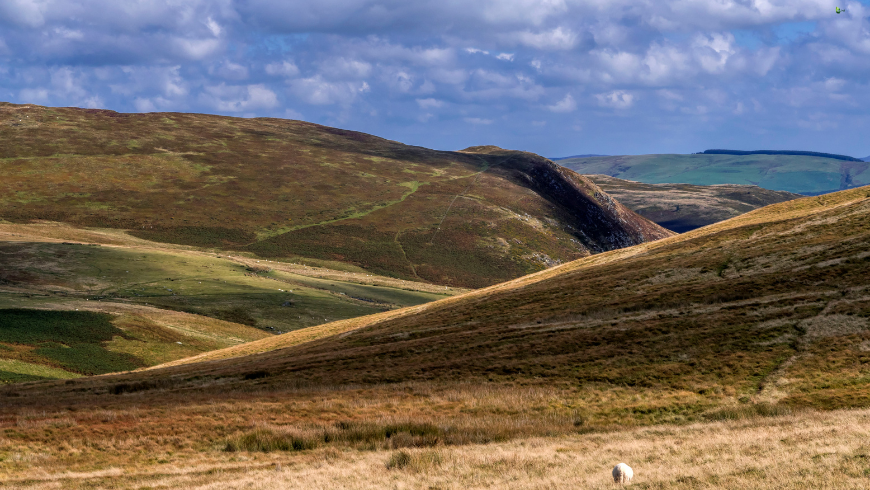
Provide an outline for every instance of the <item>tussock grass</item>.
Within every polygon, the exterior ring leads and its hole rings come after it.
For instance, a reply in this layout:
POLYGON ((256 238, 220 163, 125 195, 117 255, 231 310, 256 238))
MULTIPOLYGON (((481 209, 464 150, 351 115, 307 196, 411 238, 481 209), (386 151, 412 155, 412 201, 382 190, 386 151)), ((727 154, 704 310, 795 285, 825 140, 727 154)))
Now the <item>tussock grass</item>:
POLYGON ((714 488, 727 490, 796 488, 811 489, 866 489, 870 457, 867 442, 870 414, 866 409, 725 420, 680 426, 664 425, 627 429, 613 432, 530 438, 490 444, 366 451, 318 448, 297 452, 235 452, 213 451, 191 455, 190 449, 174 450, 171 464, 132 459, 128 463, 68 471, 56 466, 57 456, 68 460, 77 458, 71 451, 37 454, 20 449, 16 452, 0 439, 0 454, 6 455, 0 465, 21 467, 5 482, 8 487, 32 489, 139 488, 146 486, 210 489, 341 488, 356 490, 395 488, 489 489, 510 488, 525 490, 555 488, 585 488, 593 490, 614 488, 609 470, 618 462, 627 462, 636 472, 631 488, 660 489, 714 488))
POLYGON ((797 410, 793 407, 785 405, 774 404, 761 402, 726 407, 714 410, 704 414, 704 418, 710 420, 738 420, 759 417, 774 417, 794 414, 797 410))

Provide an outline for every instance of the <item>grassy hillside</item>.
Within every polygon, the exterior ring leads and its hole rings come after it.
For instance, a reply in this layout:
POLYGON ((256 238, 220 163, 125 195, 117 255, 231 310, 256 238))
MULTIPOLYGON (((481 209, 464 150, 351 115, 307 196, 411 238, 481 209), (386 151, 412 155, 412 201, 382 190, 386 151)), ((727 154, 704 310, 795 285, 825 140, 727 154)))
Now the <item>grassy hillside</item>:
POLYGON ((797 194, 781 191, 773 191, 754 186, 724 184, 709 186, 703 186, 687 184, 648 184, 620 179, 604 175, 589 175, 588 177, 606 192, 637 213, 668 229, 680 233, 725 220, 764 206, 803 197, 797 194))
POLYGON ((0 104, 0 218, 16 223, 45 220, 89 227, 122 229, 139 238, 189 246, 250 252, 269 259, 311 259, 366 269, 369 273, 451 286, 478 287, 500 282, 589 254, 667 236, 667 232, 615 203, 591 182, 536 155, 484 147, 463 152, 443 152, 414 147, 364 134, 302 122, 276 119, 245 119, 195 114, 121 114, 110 111, 0 104))
POLYGON ((0 383, 73 377, 147 367, 337 319, 355 317, 443 298, 463 290, 376 276, 362 272, 207 253, 139 240, 111 230, 83 230, 60 224, 44 223, 27 225, 0 224, 0 383))
POLYGON ((870 163, 845 161, 828 158, 792 155, 738 155, 694 154, 690 155, 662 154, 658 155, 644 155, 597 157, 559 160, 559 164, 583 174, 599 174, 651 184, 666 183, 682 183, 700 185, 734 184, 747 185, 756 185, 762 188, 808 195, 815 195, 870 184, 870 163))
POLYGON ((594 488, 608 486, 607 471, 621 459, 636 467, 639 488, 780 488, 784 482, 799 488, 860 488, 866 484, 866 410, 825 414, 817 410, 870 407, 870 187, 771 205, 707 227, 662 240, 588 257, 502 284, 426 304, 317 326, 210 353, 185 363, 131 373, 58 381, 26 383, 0 388, 0 474, 28 485, 61 481, 79 488, 108 484, 133 488, 156 483, 267 487, 271 484, 342 486, 366 488, 384 481, 454 488, 498 486, 511 474, 517 487, 544 488, 572 482, 594 488), (793 461, 773 473, 766 462, 793 461))

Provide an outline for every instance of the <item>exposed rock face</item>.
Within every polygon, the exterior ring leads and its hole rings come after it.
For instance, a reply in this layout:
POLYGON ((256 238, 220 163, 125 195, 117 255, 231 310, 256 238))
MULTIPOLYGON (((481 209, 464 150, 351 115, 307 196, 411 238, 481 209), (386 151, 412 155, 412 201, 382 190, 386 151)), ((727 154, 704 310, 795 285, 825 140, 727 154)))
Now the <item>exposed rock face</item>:
POLYGON ((559 211, 563 218, 572 228, 578 239, 590 252, 595 253, 626 247, 670 236, 674 233, 635 213, 617 201, 586 177, 533 153, 505 150, 492 146, 466 148, 463 152, 486 155, 494 167, 492 172, 505 172, 511 179, 522 183, 547 199, 559 211))

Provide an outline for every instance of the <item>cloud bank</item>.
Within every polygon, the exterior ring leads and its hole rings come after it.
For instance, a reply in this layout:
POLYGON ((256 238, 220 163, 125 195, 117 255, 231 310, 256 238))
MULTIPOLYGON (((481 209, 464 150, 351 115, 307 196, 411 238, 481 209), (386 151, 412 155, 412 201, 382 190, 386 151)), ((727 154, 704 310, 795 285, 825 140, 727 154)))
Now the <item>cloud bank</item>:
POLYGON ((0 0, 0 99, 19 103, 108 108, 120 111, 196 111, 241 116, 288 117, 359 130, 410 143, 445 149, 489 143, 546 154, 689 152, 714 147, 746 149, 803 149, 866 156, 870 151, 865 136, 870 128, 870 5, 854 0, 632 0, 482 0, 476 3, 454 0, 294 0, 132 0, 121 2, 106 0, 0 0), (835 14, 835 6, 846 7, 846 14, 835 14))

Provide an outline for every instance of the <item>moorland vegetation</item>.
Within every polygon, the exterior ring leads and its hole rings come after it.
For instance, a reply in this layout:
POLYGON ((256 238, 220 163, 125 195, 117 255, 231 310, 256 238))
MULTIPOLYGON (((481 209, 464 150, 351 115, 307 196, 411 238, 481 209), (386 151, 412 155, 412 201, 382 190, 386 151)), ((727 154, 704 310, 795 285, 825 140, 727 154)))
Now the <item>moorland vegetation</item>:
POLYGON ((372 488, 386 482, 454 488, 493 487, 511 482, 519 488, 542 488, 570 481, 602 489, 614 464, 622 459, 633 465, 638 488, 782 488, 860 488, 866 484, 866 411, 870 398, 870 187, 775 204, 685 234, 584 258, 508 282, 429 303, 316 326, 136 372, 66 380, 23 383, 0 388, 0 472, 21 487, 116 485, 122 487, 181 483, 263 488, 271 483, 372 488), (293 471, 275 472, 276 462, 293 471))
POLYGON ((0 113, 0 218, 17 224, 39 220, 65 223, 81 227, 127 230, 130 235, 152 241, 250 253, 271 260, 319 260, 406 280, 461 287, 487 286, 583 256, 669 236, 670 232, 629 211, 582 176, 534 154, 483 147, 457 152, 428 150, 365 134, 298 121, 264 118, 248 119, 180 113, 123 114, 112 111, 2 104, 0 113))

